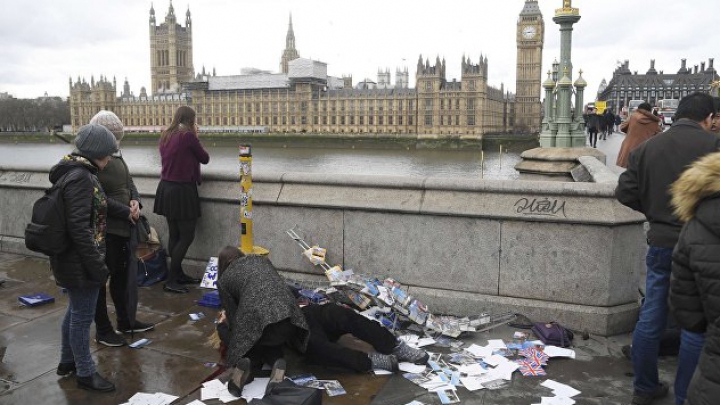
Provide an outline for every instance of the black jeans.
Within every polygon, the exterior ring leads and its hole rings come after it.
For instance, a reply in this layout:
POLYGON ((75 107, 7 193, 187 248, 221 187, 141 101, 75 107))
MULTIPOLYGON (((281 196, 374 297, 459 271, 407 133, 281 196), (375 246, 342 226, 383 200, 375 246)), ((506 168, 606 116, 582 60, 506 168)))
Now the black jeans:
POLYGON ((283 346, 294 339, 296 333, 296 329, 289 318, 267 326, 263 329, 263 333, 260 338, 250 350, 245 355, 250 359, 252 367, 258 370, 265 363, 271 366, 279 359, 284 357, 283 346))
MULTIPOLYGON (((128 266, 128 253, 127 246, 128 238, 110 234, 106 234, 106 251, 105 262, 110 273, 109 278, 109 283, 110 294, 114 304, 118 323, 118 327, 124 326, 128 326, 127 304, 128 266)), ((107 286, 101 286, 99 290, 94 319, 96 326, 96 330, 97 334, 103 334, 114 332, 112 324, 109 318, 106 299, 107 295, 107 286)))
POLYGON ((370 320, 350 309, 333 304, 325 305, 311 305, 301 308, 310 328, 310 336, 306 354, 307 359, 314 363, 326 366, 337 366, 351 369, 360 372, 366 372, 371 370, 371 361, 366 353, 348 348, 336 343, 340 336, 349 333, 373 346, 378 353, 390 354, 397 344, 396 338, 385 328, 378 323, 370 320))
POLYGON ((589 131, 589 142, 591 147, 596 147, 598 134, 597 129, 598 128, 590 128, 589 131))
POLYGON ((182 262, 188 250, 194 239, 197 219, 192 219, 182 220, 167 218, 169 231, 168 254, 171 258, 171 262, 168 276, 167 283, 173 285, 177 283, 178 278, 182 276, 183 272, 182 267, 182 262))

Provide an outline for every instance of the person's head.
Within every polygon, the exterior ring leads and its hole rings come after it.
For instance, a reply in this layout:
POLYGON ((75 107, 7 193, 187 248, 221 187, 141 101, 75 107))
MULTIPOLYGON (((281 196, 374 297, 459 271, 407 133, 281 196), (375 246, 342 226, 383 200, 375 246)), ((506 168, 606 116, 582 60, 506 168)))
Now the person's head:
POLYGON ((716 111, 717 111, 714 115, 712 121, 710 131, 720 135, 720 97, 713 97, 714 105, 716 111))
POLYGON ((114 135, 104 126, 95 124, 89 124, 80 128, 75 139, 75 153, 89 159, 101 170, 106 166, 110 159, 111 155, 117 151, 117 143, 114 135))
POLYGON ((639 110, 643 110, 647 112, 651 112, 653 110, 652 106, 648 103, 647 102, 643 102, 636 108, 639 110))
POLYGON ((674 121, 682 119, 688 119, 697 122, 707 130, 709 130, 712 124, 712 117, 717 113, 717 109, 714 103, 713 97, 705 93, 695 92, 681 99, 679 103, 678 107, 674 116, 674 121))
POLYGON ((169 127, 163 131, 160 139, 161 143, 165 143, 171 134, 182 129, 186 131, 195 131, 196 115, 195 111, 191 107, 185 106, 180 106, 176 111, 169 127))
POLYGON ((221 249, 218 255, 218 278, 222 275, 232 262, 239 258, 245 256, 238 247, 230 246, 228 245, 221 249))
POLYGON ((123 139, 124 135, 124 126, 122 122, 118 116, 114 113, 110 111, 104 110, 100 110, 96 115, 92 117, 89 123, 92 124, 98 124, 103 126, 107 128, 115 137, 118 143, 123 139))

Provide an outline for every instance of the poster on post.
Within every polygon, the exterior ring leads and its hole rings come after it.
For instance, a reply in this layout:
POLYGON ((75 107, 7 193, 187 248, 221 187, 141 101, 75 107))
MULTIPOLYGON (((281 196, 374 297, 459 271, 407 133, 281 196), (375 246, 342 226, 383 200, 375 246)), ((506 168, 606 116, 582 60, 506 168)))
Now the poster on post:
POLYGON ((200 285, 201 288, 217 289, 218 265, 218 257, 210 257, 200 285))

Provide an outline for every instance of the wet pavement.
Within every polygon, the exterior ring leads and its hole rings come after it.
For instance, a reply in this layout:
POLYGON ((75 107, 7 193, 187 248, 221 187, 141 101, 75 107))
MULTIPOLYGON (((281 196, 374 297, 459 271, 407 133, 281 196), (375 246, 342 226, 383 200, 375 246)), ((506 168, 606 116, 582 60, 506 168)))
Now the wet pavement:
MULTIPOLYGON (((115 383, 118 390, 112 393, 96 393, 77 389, 74 377, 58 377, 55 372, 59 358, 60 324, 67 305, 67 298, 54 283, 47 260, 0 252, 0 280, 7 280, 0 288, 0 339, 8 348, 0 368, 0 404, 121 404, 137 392, 163 392, 181 397, 174 403, 186 404, 200 398, 199 385, 217 370, 218 352, 205 343, 214 330, 215 310, 198 306, 196 302, 206 290, 193 288, 189 294, 177 295, 163 292, 161 284, 140 289, 139 320, 157 322, 155 330, 136 334, 133 339, 148 338, 153 342, 140 349, 103 347, 92 342, 91 349, 100 373, 115 383), (44 292, 55 297, 55 303, 33 308, 21 307, 16 299, 20 294, 44 292), (207 317, 195 322, 190 320, 189 313, 203 312, 207 317)), ((470 392, 460 387, 457 392, 462 404, 539 404, 541 396, 552 396, 550 390, 539 385, 548 378, 567 384, 583 392, 574 398, 577 404, 629 404, 632 389, 631 364, 621 355, 620 348, 630 341, 630 334, 608 338, 592 336, 587 340, 575 337, 577 359, 551 359, 546 369, 547 377, 524 377, 517 371, 505 388, 470 392)), ((288 375, 311 372, 321 379, 338 379, 347 391, 346 395, 331 397, 324 393, 323 404, 342 404, 403 405, 415 399, 428 404, 440 404, 437 396, 415 385, 398 374, 391 376, 377 376, 307 365, 299 354, 289 353, 288 358, 288 375)), ((504 325, 489 332, 471 333, 462 336, 463 342, 485 345, 488 339, 497 338, 511 340, 514 329, 504 325)), ((660 360, 661 379, 672 382, 677 359, 668 357, 660 360)), ((669 405, 675 402, 670 396, 655 404, 669 405)), ((450 349, 430 347, 431 351, 446 352, 450 349)), ((219 400, 207 400, 206 404, 219 404, 219 400)), ((232 403, 245 404, 244 399, 232 403)))

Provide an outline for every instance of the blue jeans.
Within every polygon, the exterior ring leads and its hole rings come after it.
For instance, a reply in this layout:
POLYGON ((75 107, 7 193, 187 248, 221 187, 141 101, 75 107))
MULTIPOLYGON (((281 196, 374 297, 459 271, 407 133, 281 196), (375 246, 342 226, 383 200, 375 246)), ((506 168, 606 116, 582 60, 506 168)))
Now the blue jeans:
POLYGON ((704 344, 704 334, 692 332, 682 329, 681 332, 681 342, 678 357, 678 369, 674 386, 674 390, 676 398, 676 405, 682 405, 687 397, 687 393, 689 385, 699 360, 704 344))
MULTIPOLYGON (((666 328, 669 308, 667 303, 669 290, 673 249, 650 246, 646 256, 646 263, 647 273, 645 298, 640 311, 640 315, 633 334, 632 351, 632 358, 634 373, 634 388, 636 392, 651 393, 659 386, 658 369, 658 356, 661 337, 666 328)), ((678 404, 682 404, 686 396, 687 388, 694 372, 703 344, 703 335, 682 330, 680 353, 678 359, 678 367, 674 388, 678 404)))
POLYGON ((99 292, 99 288, 82 289, 76 288, 67 288, 69 303, 68 308, 62 324, 62 334, 61 357, 60 363, 75 363, 78 377, 86 377, 90 376, 96 372, 96 368, 90 352, 90 327, 94 319, 96 304, 99 292))

